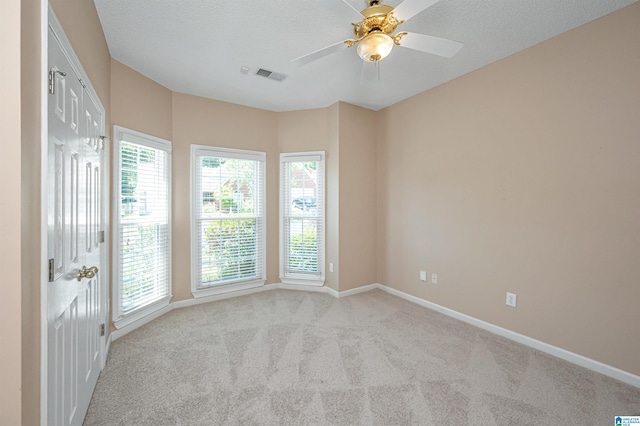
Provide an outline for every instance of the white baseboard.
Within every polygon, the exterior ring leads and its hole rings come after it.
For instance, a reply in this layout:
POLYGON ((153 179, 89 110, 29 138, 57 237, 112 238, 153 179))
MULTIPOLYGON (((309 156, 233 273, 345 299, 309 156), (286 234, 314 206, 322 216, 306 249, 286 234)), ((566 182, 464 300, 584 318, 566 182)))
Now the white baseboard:
POLYGON ((373 284, 367 285, 340 292, 339 292, 337 297, 341 298, 351 296, 360 293, 368 291, 379 288, 380 284, 375 283, 373 284))
POLYGON ((111 333, 112 341, 114 341, 139 328, 142 326, 147 324, 157 318, 173 310, 173 304, 169 303, 168 305, 149 314, 121 328, 116 330, 111 333))
POLYGON ((325 286, 326 290, 327 293, 332 296, 336 298, 338 298, 340 297, 340 293, 332 288, 328 286, 325 286))
POLYGON ((101 371, 105 366, 108 358, 111 345, 112 341, 112 335, 113 334, 109 333, 106 340, 104 350, 104 356, 102 360, 101 371))
POLYGON ((340 292, 327 286, 319 287, 277 283, 259 287, 216 295, 179 301, 171 303, 166 307, 147 316, 132 324, 111 333, 109 343, 152 321, 162 315, 172 310, 225 299, 247 295, 277 289, 323 292, 337 298, 341 298, 376 289, 380 289, 388 293, 427 308, 522 344, 612 378, 636 387, 640 388, 640 376, 619 369, 583 356, 512 331, 492 324, 428 301, 381 284, 375 283, 340 292))
POLYGON ((276 284, 278 289, 295 290, 307 291, 314 292, 320 292, 327 293, 332 296, 336 298, 340 298, 349 296, 378 288, 379 284, 371 284, 340 292, 326 285, 320 287, 289 284, 280 283, 276 284))
POLYGON ((109 333, 105 346, 105 353, 108 355, 111 345, 112 341, 112 333, 109 333))
POLYGON ((248 295, 276 289, 296 290, 328 293, 336 298, 348 295, 344 293, 353 294, 373 288, 377 288, 377 283, 369 286, 364 290, 359 290, 365 287, 359 288, 340 293, 326 286, 310 286, 292 284, 274 283, 262 286, 212 295, 172 302, 167 306, 117 330, 110 334, 112 342, 172 310, 183 308, 216 301, 248 295))
POLYGON ((379 284, 376 287, 388 293, 451 317, 522 344, 588 369, 618 380, 633 386, 640 388, 640 376, 619 369, 583 356, 532 338, 461 313, 392 288, 379 284))

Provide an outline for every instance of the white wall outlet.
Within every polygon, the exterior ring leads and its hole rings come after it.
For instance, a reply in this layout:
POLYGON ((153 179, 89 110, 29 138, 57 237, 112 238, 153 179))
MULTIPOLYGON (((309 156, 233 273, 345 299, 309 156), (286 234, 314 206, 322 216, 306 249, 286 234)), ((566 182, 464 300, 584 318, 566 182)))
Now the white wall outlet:
POLYGON ((431 283, 433 284, 437 284, 437 279, 438 281, 437 274, 433 273, 432 273, 431 276, 431 283))
POLYGON ((516 301, 517 297, 516 294, 511 293, 507 292, 506 295, 506 303, 507 305, 515 308, 516 306, 516 301))
POLYGON ((420 281, 426 282, 427 280, 427 275, 426 271, 420 271, 420 281))
POLYGON ((329 265, 329 272, 334 272, 334 268, 333 263, 330 262, 329 265))

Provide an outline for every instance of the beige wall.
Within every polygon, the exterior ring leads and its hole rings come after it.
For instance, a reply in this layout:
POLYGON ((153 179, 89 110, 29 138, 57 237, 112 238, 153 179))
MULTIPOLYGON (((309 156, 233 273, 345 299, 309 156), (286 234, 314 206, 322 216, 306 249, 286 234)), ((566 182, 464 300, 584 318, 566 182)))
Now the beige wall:
POLYGON ((172 126, 173 122, 172 113, 172 92, 168 89, 115 60, 111 59, 111 124, 121 126, 167 140, 172 140, 172 126))
POLYGON ((340 230, 339 239, 340 291, 377 283, 376 262, 376 237, 377 233, 376 212, 377 190, 376 177, 376 112, 344 103, 339 103, 339 222, 340 230))
POLYGON ((190 145, 195 144, 266 152, 267 234, 267 283, 278 283, 278 207, 277 203, 278 185, 279 155, 277 147, 277 120, 276 113, 178 93, 173 93, 173 137, 172 240, 173 262, 172 280, 174 301, 191 299, 190 247, 190 145))
POLYGON ((41 336, 40 293, 40 267, 34 267, 41 255, 40 233, 41 213, 40 191, 41 167, 40 163, 41 149, 41 116, 40 112, 41 96, 41 58, 40 3, 36 1, 22 1, 21 58, 21 116, 22 139, 21 146, 21 195, 21 234, 22 250, 21 254, 22 290, 22 425, 39 425, 40 415, 40 341, 41 336))
POLYGON ((640 310, 637 306, 640 295, 640 192, 637 185, 640 180, 640 86, 637 73, 640 68, 640 4, 634 5, 498 62, 382 111, 378 151, 379 199, 379 279, 384 284, 466 314, 636 374, 640 374, 640 310), (420 268, 438 274, 438 285, 422 283, 417 279, 420 268), (506 291, 518 294, 517 309, 505 305, 506 291))
POLYGON ((266 180, 267 198, 267 283, 278 282, 278 192, 279 160, 278 133, 280 129, 297 139, 295 125, 279 126, 276 113, 179 93, 174 93, 119 62, 112 60, 111 110, 113 123, 173 141, 173 184, 172 193, 173 203, 172 218, 173 250, 172 280, 174 301, 189 299, 193 297, 191 293, 190 230, 190 145, 194 144, 262 151, 267 153, 267 176, 266 180))
POLYGON ((21 337, 21 286, 22 280, 20 268, 15 267, 21 263, 21 187, 17 184, 7 186, 7 182, 20 182, 21 176, 21 98, 20 90, 21 80, 20 40, 21 28, 21 2, 17 0, 4 0, 0 17, 0 57, 2 57, 2 78, 0 78, 0 97, 3 101, 0 106, 0 141, 4 152, 0 159, 0 181, 5 182, 2 192, 3 200, 0 215, 3 242, 0 246, 0 267, 3 271, 3 295, 0 299, 0 361, 0 375, 2 382, 0 389, 0 412, 2 423, 21 425, 21 360, 22 356, 21 337))
POLYGON ((323 109, 276 113, 173 92, 112 59, 111 76, 111 115, 113 123, 173 141, 173 208, 172 212, 173 252, 172 278, 174 301, 192 298, 190 284, 191 275, 190 258, 190 145, 195 144, 264 151, 267 155, 267 283, 278 282, 279 265, 278 261, 279 217, 278 197, 279 189, 279 153, 284 152, 324 150, 327 156, 327 261, 335 264, 334 274, 326 269, 327 285, 339 291, 375 282, 375 215, 369 215, 363 221, 355 215, 350 216, 346 211, 363 205, 373 211, 375 204, 375 145, 372 132, 362 133, 359 127, 374 123, 375 112, 342 103, 323 109), (346 230, 348 238, 360 238, 362 242, 346 241, 343 259, 339 254, 339 228, 342 213, 348 218, 346 230), (339 192, 344 183, 350 192, 353 185, 360 187, 354 195, 342 201, 344 212, 339 210, 339 192), (348 287, 341 288, 339 284, 339 266, 343 261, 348 267, 348 287), (345 164, 339 166, 339 155, 342 151, 354 164, 351 168, 345 164), (340 166, 349 178, 349 182, 339 180, 340 166), (359 156, 359 150, 366 151, 359 156))
POLYGON ((329 150, 329 123, 330 115, 327 108, 325 108, 277 113, 277 120, 278 124, 277 131, 279 152, 285 153, 290 152, 296 152, 329 150))
POLYGON ((40 356, 40 291, 39 268, 34 267, 34 259, 40 259, 40 55, 40 17, 39 2, 10 1, 3 3, 3 12, 0 16, 0 55, 3 59, 3 77, 0 81, 0 95, 5 101, 0 109, 0 138, 3 148, 3 158, 0 162, 0 178, 4 182, 22 182, 17 185, 4 185, 2 195, 4 201, 0 213, 3 241, 0 251, 0 265, 5 273, 3 296, 0 300, 0 339, 2 343, 0 351, 0 375, 2 382, 0 389, 0 424, 39 424, 40 356))
POLYGON ((326 152, 326 258, 325 263, 326 285, 337 291, 343 291, 376 282, 376 188, 376 149, 375 112, 341 102, 326 108, 278 113, 278 148, 280 152, 292 152, 322 150, 326 152), (333 263, 334 271, 330 272, 328 263, 333 263))
MULTIPOLYGON (((189 256, 189 144, 194 143, 267 151, 268 164, 267 190, 277 195, 279 151, 322 149, 327 150, 327 262, 334 262, 336 273, 327 273, 327 285, 340 291, 377 281, 434 302, 639 375, 640 312, 635 305, 640 298, 639 219, 640 121, 640 87, 637 83, 640 3, 377 113, 339 103, 326 109, 278 114, 170 92, 110 58, 93 3, 82 0, 51 0, 52 5, 107 112, 107 121, 174 141, 174 300, 191 299, 189 256), (376 217, 359 217, 357 204, 375 202, 371 192, 377 192, 377 234, 369 222, 376 217), (369 125, 377 119, 380 136, 377 147, 370 145, 374 139, 349 120, 369 125), (439 273, 439 285, 421 284, 417 278, 419 269, 439 273), (518 309, 504 306, 505 291, 518 293, 518 309), (353 247, 354 237, 377 238, 377 243, 353 247), (372 274, 371 247, 377 247, 377 275, 372 274), (375 162, 378 181, 365 186, 375 162), (366 187, 354 201, 354 187, 366 187), (131 107, 142 98, 146 108, 131 107), (140 99, 131 98, 132 93, 144 93, 140 99)), ((0 80, 2 157, 0 179, 22 184, 3 187, 4 203, 0 212, 4 245, 0 246, 0 266, 4 271, 5 290, 0 301, 0 409, 2 424, 38 424, 39 414, 39 276, 31 265, 39 256, 39 165, 32 160, 39 158, 39 5, 35 1, 3 0, 0 29, 3 76, 0 80)), ((278 281, 278 196, 268 197, 268 283, 278 281)))
POLYGON ((338 257, 338 193, 337 180, 331 171, 338 169, 338 158, 339 154, 337 134, 338 124, 338 103, 329 108, 313 109, 278 113, 278 149, 280 153, 293 152, 316 151, 325 151, 326 186, 325 190, 326 200, 325 213, 327 217, 325 221, 325 284, 335 290, 339 290, 338 257), (328 266, 329 262, 334 263, 334 272, 330 272, 328 266))
MULTIPOLYGON (((120 126, 171 141, 172 137, 172 92, 168 89, 114 59, 110 59, 110 116, 111 122, 106 125, 111 131, 114 125, 120 126)), ((113 300, 113 286, 109 285, 110 300, 113 300)), ((117 190, 112 184, 111 188, 112 199, 117 190)), ((109 309, 111 321, 112 315, 112 307, 110 303, 109 309)), ((113 154, 113 148, 109 154, 112 162, 113 154)), ((113 182, 113 173, 111 173, 110 182, 113 182)), ((115 327, 111 326, 112 332, 115 327)), ((109 144, 112 149, 113 144, 109 144)))

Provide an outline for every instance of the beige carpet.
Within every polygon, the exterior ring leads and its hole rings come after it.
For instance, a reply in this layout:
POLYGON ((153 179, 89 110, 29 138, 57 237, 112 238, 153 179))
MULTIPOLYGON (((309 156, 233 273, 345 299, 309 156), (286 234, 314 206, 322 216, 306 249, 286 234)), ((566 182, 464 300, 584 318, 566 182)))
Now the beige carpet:
POLYGON ((326 294, 276 290, 173 311, 113 343, 107 364, 100 377, 84 424, 89 425, 251 425, 357 424, 404 425, 614 425, 614 415, 640 415, 640 390, 376 290, 340 299, 326 294))

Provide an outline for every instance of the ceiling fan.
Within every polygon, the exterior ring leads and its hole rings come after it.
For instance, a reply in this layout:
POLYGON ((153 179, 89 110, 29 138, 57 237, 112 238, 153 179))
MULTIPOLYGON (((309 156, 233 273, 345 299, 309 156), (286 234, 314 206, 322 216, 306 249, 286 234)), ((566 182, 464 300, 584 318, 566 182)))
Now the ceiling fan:
POLYGON ((380 4, 380 0, 366 0, 368 7, 361 11, 357 10, 344 0, 331 0, 321 2, 329 5, 342 12, 345 17, 352 20, 353 30, 356 38, 342 41, 302 56, 292 61, 300 65, 304 65, 357 44, 357 53, 364 61, 377 63, 387 57, 395 45, 449 58, 453 57, 462 47, 464 43, 427 35, 403 31, 393 34, 397 27, 414 16, 441 0, 405 0, 395 8, 380 4))

